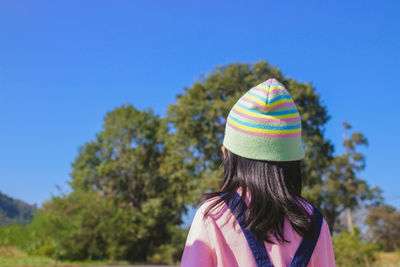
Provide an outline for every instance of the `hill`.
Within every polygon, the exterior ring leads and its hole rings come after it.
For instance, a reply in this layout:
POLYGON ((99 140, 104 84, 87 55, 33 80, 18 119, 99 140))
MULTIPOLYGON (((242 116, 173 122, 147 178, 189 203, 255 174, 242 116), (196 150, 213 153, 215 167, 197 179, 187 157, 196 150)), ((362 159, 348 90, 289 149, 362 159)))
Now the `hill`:
POLYGON ((35 209, 35 207, 20 200, 15 199, 4 194, 0 192, 0 225, 11 224, 17 223, 20 224, 27 224, 33 220, 33 212, 35 209))

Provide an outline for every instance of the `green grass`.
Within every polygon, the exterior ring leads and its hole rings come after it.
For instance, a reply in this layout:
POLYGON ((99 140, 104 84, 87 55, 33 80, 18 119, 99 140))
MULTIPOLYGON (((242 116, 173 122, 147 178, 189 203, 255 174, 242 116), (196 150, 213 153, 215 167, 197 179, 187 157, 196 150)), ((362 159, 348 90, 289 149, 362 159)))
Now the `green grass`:
MULTIPOLYGON (((88 261, 78 262, 58 261, 47 257, 41 256, 33 256, 21 251, 12 246, 2 247, 0 245, 0 266, 9 267, 15 267, 30 266, 35 267, 44 266, 48 267, 52 266, 67 267, 90 266, 103 265, 101 266, 112 265, 128 265, 128 262, 121 262, 99 261, 88 261)), ((377 261, 373 263, 371 267, 400 267, 400 252, 377 252, 376 255, 377 261)))
POLYGON ((94 261, 76 262, 72 262, 56 261, 52 259, 44 257, 28 256, 28 257, 17 259, 4 259, 0 258, 0 266, 9 267, 20 267, 24 266, 29 267, 27 266, 37 267, 41 266, 46 267, 54 266, 65 267, 92 266, 100 265, 102 266, 119 264, 117 265, 122 265, 124 264, 119 262, 118 263, 102 261, 94 261))
POLYGON ((35 256, 29 255, 19 250, 14 247, 10 246, 4 247, 4 246, 0 248, 0 266, 8 267, 15 266, 13 267, 28 266, 52 266, 75 267, 80 266, 111 265, 128 265, 128 262, 121 262, 99 261, 86 261, 82 262, 76 261, 77 262, 59 261, 47 257, 41 256, 35 256))

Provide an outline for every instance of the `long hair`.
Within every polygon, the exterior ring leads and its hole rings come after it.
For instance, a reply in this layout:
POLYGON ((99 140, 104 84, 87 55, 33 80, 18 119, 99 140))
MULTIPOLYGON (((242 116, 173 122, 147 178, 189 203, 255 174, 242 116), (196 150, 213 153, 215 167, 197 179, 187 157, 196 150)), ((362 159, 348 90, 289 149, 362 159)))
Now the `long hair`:
POLYGON ((226 201, 229 201, 235 194, 238 189, 242 189, 241 197, 244 203, 246 192, 249 192, 251 200, 244 216, 247 228, 255 234, 259 240, 263 240, 270 243, 276 243, 271 239, 272 235, 281 244, 289 241, 284 238, 284 219, 287 218, 294 230, 302 237, 306 236, 311 228, 312 217, 300 201, 305 201, 301 196, 301 164, 300 160, 283 162, 255 160, 242 157, 235 154, 226 149, 225 157, 223 162, 224 170, 222 187, 219 191, 204 194, 201 200, 202 204, 209 199, 219 196, 215 201, 213 201, 205 211, 204 217, 209 216, 212 210, 226 201))

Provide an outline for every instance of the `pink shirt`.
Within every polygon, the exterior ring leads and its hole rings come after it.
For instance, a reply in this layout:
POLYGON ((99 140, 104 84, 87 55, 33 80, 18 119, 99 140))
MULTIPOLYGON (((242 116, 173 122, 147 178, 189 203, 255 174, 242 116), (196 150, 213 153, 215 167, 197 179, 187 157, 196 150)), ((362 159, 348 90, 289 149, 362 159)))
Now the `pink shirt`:
MULTIPOLYGON (((256 266, 255 260, 245 237, 238 223, 237 222, 234 228, 232 223, 236 220, 225 203, 216 209, 205 219, 203 219, 204 212, 212 201, 212 199, 201 205, 197 211, 191 226, 187 239, 181 262, 181 267, 231 267, 238 266, 249 267, 256 266)), ((285 266, 289 266, 302 239, 293 229, 288 221, 285 219, 284 230, 285 239, 292 241, 283 246, 278 243, 272 244, 264 242, 269 256, 272 263, 275 267, 285 266)), ((330 232, 327 224, 324 219, 318 241, 308 265, 310 267, 328 267, 335 266, 334 256, 330 232)))

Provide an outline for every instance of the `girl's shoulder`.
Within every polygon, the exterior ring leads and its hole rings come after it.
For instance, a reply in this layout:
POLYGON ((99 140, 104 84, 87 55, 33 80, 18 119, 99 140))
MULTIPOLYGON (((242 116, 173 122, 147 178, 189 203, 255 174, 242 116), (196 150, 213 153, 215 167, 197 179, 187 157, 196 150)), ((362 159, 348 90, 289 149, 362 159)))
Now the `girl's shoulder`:
POLYGON ((195 216, 199 219, 201 218, 204 222, 204 223, 216 226, 223 226, 230 225, 226 223, 231 221, 236 220, 231 211, 225 202, 226 201, 219 201, 221 197, 218 196, 205 200, 198 208, 195 216))
POLYGON ((209 199, 208 199, 201 204, 198 209, 197 212, 203 214, 203 215, 207 213, 210 216, 215 216, 226 210, 226 205, 224 201, 221 202, 215 206, 213 205, 221 198, 217 196, 209 199))

